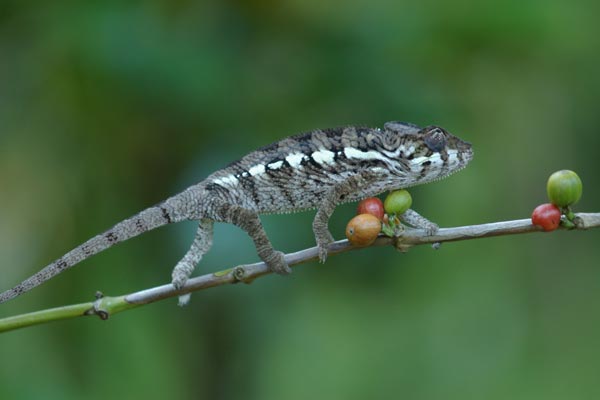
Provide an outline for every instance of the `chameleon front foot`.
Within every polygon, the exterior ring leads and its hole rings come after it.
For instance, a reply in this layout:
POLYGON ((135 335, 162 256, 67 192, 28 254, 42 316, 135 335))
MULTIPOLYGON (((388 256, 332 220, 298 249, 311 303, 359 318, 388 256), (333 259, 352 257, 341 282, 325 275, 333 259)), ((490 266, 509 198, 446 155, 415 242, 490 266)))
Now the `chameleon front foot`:
POLYGON ((424 229, 427 236, 432 236, 436 234, 439 229, 438 225, 430 221, 426 218, 422 216, 412 209, 408 209, 406 212, 401 215, 401 220, 406 223, 416 228, 424 229))
POLYGON ((326 260, 328 255, 328 249, 329 247, 335 240, 331 234, 327 230, 326 234, 321 237, 317 238, 317 242, 319 261, 324 264, 326 260))
POLYGON ((326 260, 328 255, 328 245, 330 244, 321 244, 317 246, 319 247, 318 248, 319 262, 321 263, 325 263, 326 260))

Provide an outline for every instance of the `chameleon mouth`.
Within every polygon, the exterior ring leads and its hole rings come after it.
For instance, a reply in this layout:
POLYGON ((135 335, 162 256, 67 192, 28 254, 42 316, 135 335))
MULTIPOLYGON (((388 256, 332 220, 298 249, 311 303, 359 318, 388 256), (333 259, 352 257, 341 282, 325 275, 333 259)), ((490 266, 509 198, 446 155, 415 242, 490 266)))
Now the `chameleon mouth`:
POLYGON ((461 171, 467 167, 470 162, 473 158, 473 151, 470 147, 462 156, 458 164, 457 164, 452 168, 446 172, 446 173, 433 178, 428 182, 435 182, 443 179, 449 176, 461 171))
POLYGON ((469 162, 473 159, 474 153, 475 152, 471 149, 473 148, 469 148, 469 151, 468 151, 464 160, 464 164, 463 168, 467 166, 469 162))

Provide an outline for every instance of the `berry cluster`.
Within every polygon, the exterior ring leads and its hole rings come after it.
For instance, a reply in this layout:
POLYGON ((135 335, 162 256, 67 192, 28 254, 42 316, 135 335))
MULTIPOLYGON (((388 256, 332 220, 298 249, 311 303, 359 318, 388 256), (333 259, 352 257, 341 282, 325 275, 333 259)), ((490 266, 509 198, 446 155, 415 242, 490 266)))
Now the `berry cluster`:
POLYGON ((575 226, 573 221, 575 216, 570 207, 578 202, 582 194, 582 182, 578 175, 574 172, 569 170, 562 170, 554 173, 549 177, 547 184, 547 193, 550 203, 540 205, 534 209, 531 217, 533 225, 540 226, 545 231, 552 231, 558 228, 561 223, 564 227, 571 228, 575 226))
POLYGON ((389 236, 393 236, 395 231, 400 227, 400 222, 398 217, 411 207, 412 201, 410 193, 405 190, 398 190, 389 193, 384 202, 378 198, 372 197, 362 200, 359 204, 357 210, 357 215, 348 222, 346 229, 346 236, 351 243, 358 247, 363 247, 372 244, 380 233, 382 232, 389 236))

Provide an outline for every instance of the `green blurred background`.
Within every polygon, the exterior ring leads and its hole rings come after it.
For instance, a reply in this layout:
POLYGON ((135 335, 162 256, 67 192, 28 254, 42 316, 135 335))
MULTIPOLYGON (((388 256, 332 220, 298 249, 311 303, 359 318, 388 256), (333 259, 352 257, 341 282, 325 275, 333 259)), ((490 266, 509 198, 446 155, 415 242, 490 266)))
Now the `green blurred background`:
MULTIPOLYGON (((535 206, 546 201, 545 182, 551 172, 565 168, 577 170, 586 186, 577 211, 599 211, 600 33, 598 2, 499 1, 495 2, 257 0, 253 1, 57 2, 4 1, 0 2, 0 287, 9 288, 94 234, 184 188, 253 149, 300 131, 351 124, 379 126, 390 119, 440 125, 474 144, 476 154, 469 168, 447 180, 413 189, 414 208, 445 227, 528 217, 535 206)), ((422 246, 402 255, 384 247, 332 257, 325 266, 314 263, 297 268, 290 278, 271 276, 246 285, 217 288, 194 294, 190 305, 181 310, 173 299, 114 316, 108 322, 81 318, 0 335, 0 399, 212 398, 217 399, 354 399, 399 397, 413 399, 588 399, 600 397, 600 306, 599 231, 512 236, 447 244, 438 251, 422 246)), ((18 299, 0 306, 0 317, 89 300, 97 289, 115 296, 168 282, 171 269, 193 240, 194 222, 156 230, 97 256, 18 299)), ((235 227, 217 225, 215 245, 198 270, 204 272, 258 259, 250 240, 235 227)), ((288 252, 313 245, 311 212, 262 219, 276 247, 288 252)), ((338 208, 330 227, 339 239, 356 205, 338 208)))

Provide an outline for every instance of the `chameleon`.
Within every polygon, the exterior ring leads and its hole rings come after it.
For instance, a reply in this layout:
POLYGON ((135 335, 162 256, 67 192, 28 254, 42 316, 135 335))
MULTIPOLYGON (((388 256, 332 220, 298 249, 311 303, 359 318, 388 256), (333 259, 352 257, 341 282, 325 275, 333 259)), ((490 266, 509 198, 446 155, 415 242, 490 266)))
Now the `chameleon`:
MULTIPOLYGON (((213 226, 215 222, 231 223, 245 231, 253 241, 259 258, 275 273, 285 275, 291 272, 283 253, 274 249, 260 221, 259 214, 277 214, 316 209, 312 225, 320 261, 325 262, 329 246, 334 240, 327 224, 337 205, 359 200, 392 190, 411 187, 442 179, 464 168, 473 159, 472 145, 437 126, 420 127, 410 123, 392 121, 384 124, 383 129, 355 126, 319 129, 288 137, 254 151, 210 175, 206 179, 114 226, 108 230, 88 240, 14 287, 0 294, 0 304, 26 292, 90 257, 119 243, 161 226, 188 220, 198 221, 197 233, 189 249, 172 270, 172 283, 176 289, 182 288, 213 243, 213 226)), ((433 235, 439 227, 409 208, 401 217, 405 223, 425 230, 426 234, 433 235)), ((188 301, 180 297, 180 303, 188 301)))

